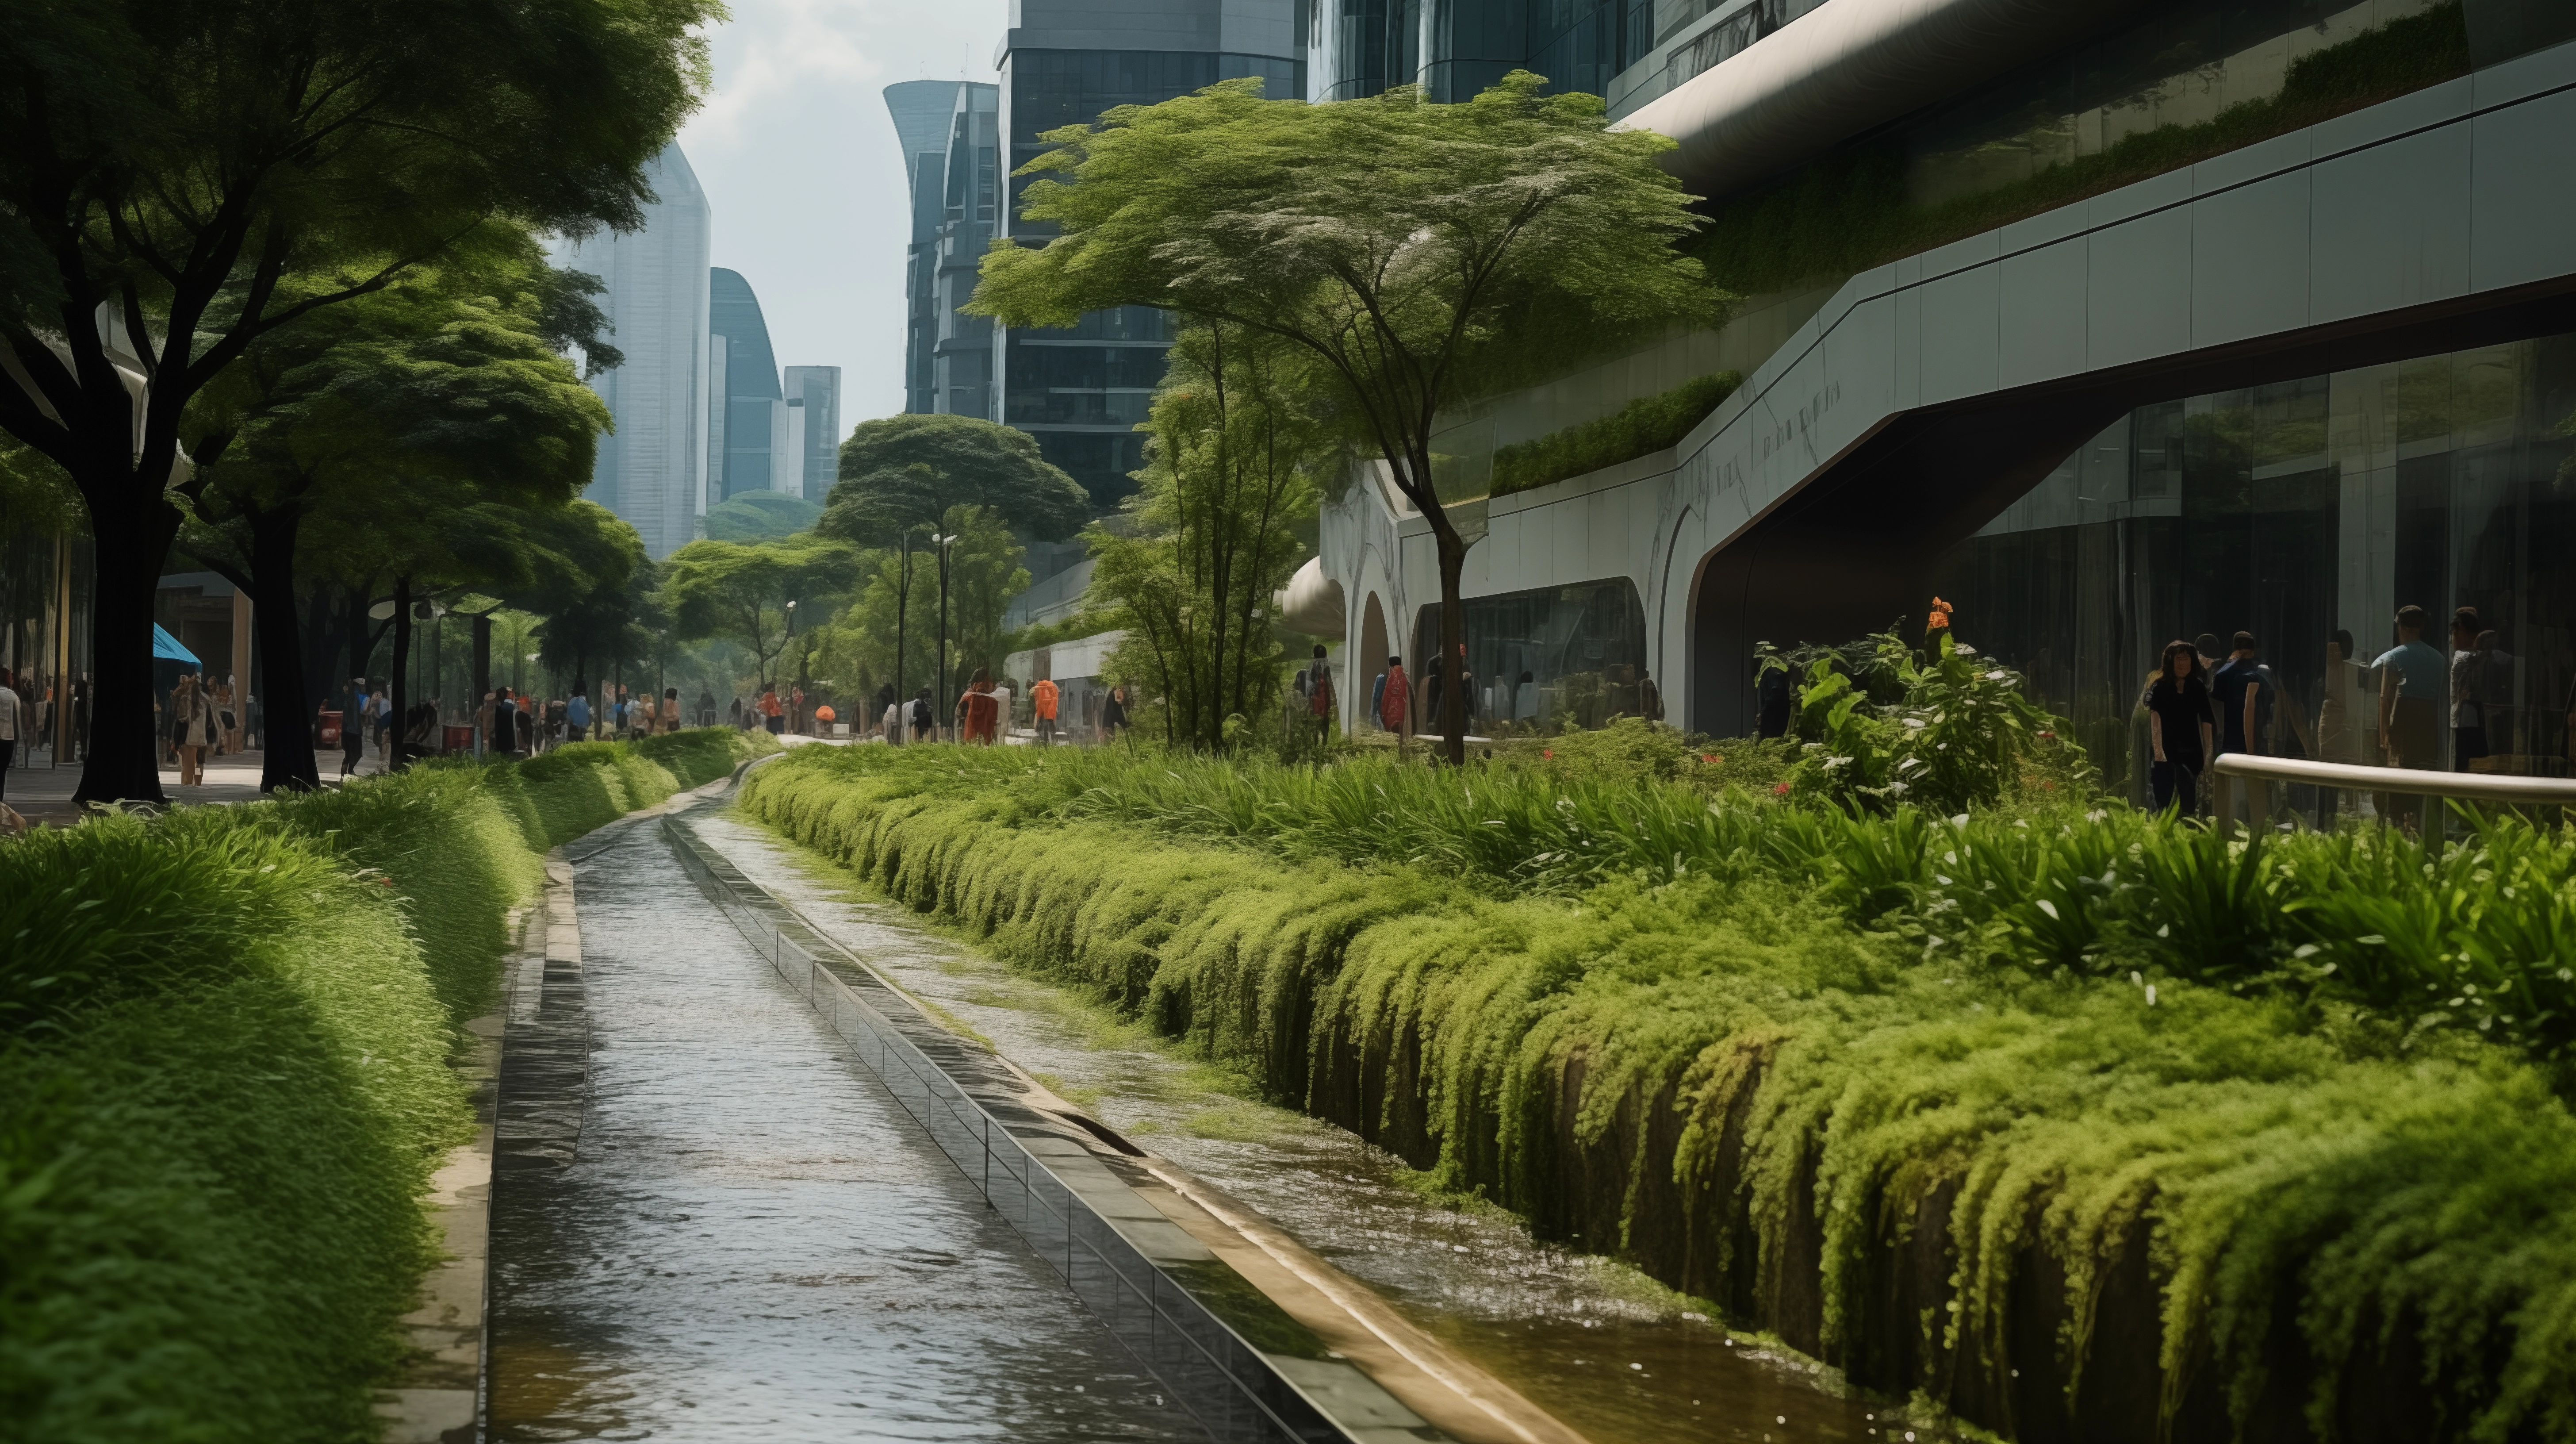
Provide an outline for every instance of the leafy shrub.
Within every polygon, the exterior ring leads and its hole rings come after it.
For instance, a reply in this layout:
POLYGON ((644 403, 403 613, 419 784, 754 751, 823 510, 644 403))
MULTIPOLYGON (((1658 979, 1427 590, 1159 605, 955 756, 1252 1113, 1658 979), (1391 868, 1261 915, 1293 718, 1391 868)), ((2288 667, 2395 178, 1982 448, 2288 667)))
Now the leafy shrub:
POLYGON ((2111 1274, 2143 1243, 2170 1407, 2212 1377, 2242 1421, 2267 1388, 2298 1384, 2320 1429, 2393 1330, 2426 1360, 2419 1384, 2465 1434, 2575 1439, 2576 1123, 2546 1077, 2475 1028, 2372 1013, 2324 965, 2332 950, 2510 952, 2527 975, 2568 924, 2576 844, 2503 820, 2481 846, 2431 855, 2398 837, 2284 838, 2251 847, 2137 812, 1936 815, 1902 803, 1883 814, 1716 799, 1680 782, 1605 786, 1520 767, 1436 771, 1368 759, 1317 771, 1103 750, 1048 755, 931 747, 803 752, 752 774, 743 807, 910 906, 958 920, 1014 964, 1081 986, 1427 1168, 1529 1215, 1542 1232, 1614 1253, 1852 1367, 1863 1383, 1974 1403, 1973 1381, 2038 1367, 2076 1388, 2111 1274), (2352 882, 2484 899, 2425 910, 2406 947, 2320 931, 2352 882), (1892 1318, 1886 1284, 1918 1227, 1938 1235, 1923 1317, 1892 1318), (1868 1374, 1861 1340, 1920 1329, 1927 1365, 1909 1379, 1868 1374), (2062 1288, 2066 1335, 2022 1343, 2009 1324, 2062 1288), (2535 888, 2554 900, 2548 926, 2488 920, 2535 888), (2294 1381, 2267 1376, 2285 1330, 2318 1366, 2294 1381), (1588 884, 1535 897, 1508 884, 1526 875, 1588 884))
MULTIPOLYGON (((1793 732, 1804 747, 1791 779, 1794 790, 1848 807, 1882 808, 1906 799, 1947 813, 1999 803, 2019 780, 2026 755, 2057 738, 2057 721, 2029 699, 2019 673, 1985 661, 1943 629, 1925 660, 1891 633, 1871 638, 1868 647, 1813 654, 1794 693, 1793 732), (1870 701, 1872 691, 1893 697, 1882 704, 1870 701), (1847 652, 1861 652, 1864 660, 1855 666, 1847 652)), ((1788 669, 1792 662, 1764 645, 1759 656, 1764 671, 1788 669)))
POLYGON ((602 799, 634 807, 724 773, 738 756, 776 747, 768 736, 710 732, 569 749, 524 765, 431 765, 325 792, 232 808, 183 808, 159 820, 113 816, 0 844, 0 1414, 27 1440, 329 1441, 373 1436, 370 1387, 402 1354, 394 1324, 437 1251, 418 1202, 441 1152, 467 1137, 471 1116, 448 1059, 460 1024, 487 1004, 509 910, 537 881, 539 851, 598 819, 602 799))
POLYGON ((1692 429, 1742 384, 1742 374, 1730 371, 1695 378, 1671 390, 1632 401, 1610 416, 1564 428, 1534 439, 1495 449, 1490 495, 1500 497, 1593 471, 1678 445, 1692 429))

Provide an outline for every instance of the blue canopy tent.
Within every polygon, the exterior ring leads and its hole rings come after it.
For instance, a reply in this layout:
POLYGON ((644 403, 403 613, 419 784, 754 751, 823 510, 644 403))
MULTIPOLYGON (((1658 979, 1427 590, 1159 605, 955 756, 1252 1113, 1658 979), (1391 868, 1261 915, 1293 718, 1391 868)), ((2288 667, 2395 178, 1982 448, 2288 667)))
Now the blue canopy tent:
POLYGON ((160 625, 154 624, 153 629, 153 655, 156 660, 167 660, 202 666, 201 659, 188 650, 160 625))

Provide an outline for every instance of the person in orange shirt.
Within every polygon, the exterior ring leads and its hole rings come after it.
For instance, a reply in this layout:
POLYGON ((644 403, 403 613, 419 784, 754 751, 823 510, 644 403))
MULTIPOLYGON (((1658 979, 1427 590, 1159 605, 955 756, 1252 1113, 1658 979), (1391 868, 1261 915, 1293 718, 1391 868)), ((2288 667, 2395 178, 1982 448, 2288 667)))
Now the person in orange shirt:
POLYGON ((1035 730, 1037 746, 1050 746, 1054 744, 1060 692, 1057 685, 1050 680, 1041 678, 1032 684, 1031 696, 1035 712, 1035 730))
POLYGON ((961 741, 987 746, 994 745, 998 707, 988 669, 978 668, 957 707, 961 741))
POLYGON ((780 735, 784 733, 783 707, 773 685, 765 685, 757 704, 758 708, 764 719, 764 726, 772 735, 780 735))

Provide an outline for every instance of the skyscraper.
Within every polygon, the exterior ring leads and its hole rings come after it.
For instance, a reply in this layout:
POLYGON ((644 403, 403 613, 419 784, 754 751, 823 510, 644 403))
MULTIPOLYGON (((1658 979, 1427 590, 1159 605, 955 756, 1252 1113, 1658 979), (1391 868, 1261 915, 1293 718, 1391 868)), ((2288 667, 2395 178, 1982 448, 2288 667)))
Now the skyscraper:
POLYGON ((712 217, 705 193, 677 144, 671 144, 645 170, 656 200, 646 208, 644 228, 628 234, 606 232, 555 247, 556 265, 597 275, 608 285, 601 300, 625 362, 590 379, 615 419, 615 432, 600 438, 590 495, 636 528, 649 554, 657 559, 690 540, 706 504, 707 465, 708 270, 712 217))
MULTIPOLYGON (((1230 77, 1260 76, 1269 96, 1301 99, 1305 93, 1305 45, 1297 22, 1300 0, 1144 0, 1114 8, 1100 0, 1018 0, 1000 55, 1000 131, 1007 139, 1006 167, 1012 170, 1045 152, 1043 131, 1092 120, 1113 105, 1157 103, 1230 77)), ((1002 397, 997 419, 1034 434, 1047 458, 1081 482, 1104 509, 1134 488, 1127 475, 1140 464, 1141 434, 1134 432, 1163 373, 1170 338, 1165 314, 1150 307, 1127 307, 1086 314, 1073 328, 996 329, 1002 397)), ((1006 234, 1037 243, 1049 233, 1016 214, 1027 180, 1013 179, 1003 220, 1006 234)))
POLYGON ((908 307, 905 376, 907 412, 995 417, 991 366, 992 324, 985 318, 961 314, 957 309, 971 295, 981 259, 994 233, 999 201, 998 86, 954 81, 913 81, 887 87, 885 93, 907 164, 913 221, 907 268, 908 307))
POLYGON ((827 366, 791 366, 784 368, 784 387, 790 442, 783 455, 792 459, 794 486, 774 486, 820 504, 837 475, 837 447, 842 433, 838 413, 841 378, 840 368, 827 366))
POLYGON ((710 363, 709 394, 722 419, 720 444, 710 449, 721 456, 720 470, 710 489, 716 502, 743 491, 777 489, 773 471, 773 449, 786 423, 778 371, 760 304, 746 279, 735 270, 714 268, 708 290, 708 331, 720 341, 721 362, 710 363))

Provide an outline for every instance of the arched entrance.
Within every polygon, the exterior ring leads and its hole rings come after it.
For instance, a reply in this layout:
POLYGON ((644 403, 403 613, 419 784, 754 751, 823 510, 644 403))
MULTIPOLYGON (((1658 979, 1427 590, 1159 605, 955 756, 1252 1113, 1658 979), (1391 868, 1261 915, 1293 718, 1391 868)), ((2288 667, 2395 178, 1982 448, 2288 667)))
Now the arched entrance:
POLYGON ((1367 596, 1360 632, 1357 652, 1350 660, 1348 668, 1353 708, 1352 730, 1357 730, 1364 724, 1374 726, 1370 705, 1375 680, 1382 670, 1390 649, 1386 615, 1378 595, 1373 591, 1367 596))

